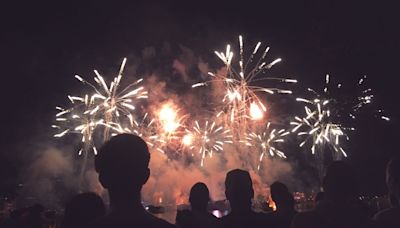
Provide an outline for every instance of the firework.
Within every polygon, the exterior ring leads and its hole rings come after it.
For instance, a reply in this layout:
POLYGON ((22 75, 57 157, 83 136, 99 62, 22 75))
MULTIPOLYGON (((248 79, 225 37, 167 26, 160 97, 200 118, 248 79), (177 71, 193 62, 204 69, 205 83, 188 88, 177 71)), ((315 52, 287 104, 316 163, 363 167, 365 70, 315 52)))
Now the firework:
POLYGON ((145 113, 143 117, 138 121, 134 119, 132 115, 128 115, 130 126, 120 130, 125 133, 129 133, 134 134, 144 139, 148 145, 150 149, 154 149, 160 152, 165 153, 163 149, 166 143, 166 141, 158 134, 157 129, 155 125, 155 119, 149 117, 148 113, 145 113))
POLYGON ((51 126, 61 131, 53 136, 59 138, 69 134, 80 134, 81 136, 82 147, 80 149, 78 154, 81 155, 84 153, 87 154, 89 150, 93 150, 93 154, 98 154, 93 140, 93 134, 96 127, 104 121, 95 119, 93 115, 90 114, 91 103, 88 94, 83 97, 78 97, 68 96, 70 101, 75 107, 69 109, 65 109, 61 107, 55 107, 59 111, 56 115, 56 120, 57 124, 51 126))
POLYGON ((188 116, 184 115, 180 115, 180 110, 175 104, 171 102, 168 102, 161 105, 160 109, 156 110, 155 112, 159 130, 159 135, 167 140, 167 141, 173 139, 177 138, 178 130, 179 129, 183 126, 183 123, 184 119, 188 116))
POLYGON ((279 150, 277 147, 277 145, 284 142, 286 137, 290 132, 283 129, 276 129, 271 127, 271 123, 268 122, 264 130, 261 131, 261 133, 255 132, 249 132, 244 141, 243 139, 241 142, 248 146, 255 147, 260 151, 259 162, 257 169, 260 170, 261 163, 264 157, 268 155, 272 157, 277 156, 281 158, 287 158, 283 151, 279 150))
MULTIPOLYGON (((299 144, 302 148, 308 141, 312 141, 311 151, 313 155, 318 150, 323 151, 326 145, 333 150, 336 158, 347 157, 346 153, 340 144, 341 138, 349 139, 347 132, 355 129, 353 127, 343 126, 342 122, 350 117, 350 120, 356 119, 363 107, 372 103, 374 96, 371 88, 367 88, 365 84, 367 77, 363 76, 358 82, 357 87, 358 94, 353 97, 346 96, 341 90, 342 84, 331 85, 330 75, 325 75, 325 84, 322 94, 308 87, 308 91, 312 92, 317 97, 313 99, 296 98, 296 100, 305 104, 304 108, 306 116, 301 118, 296 116, 294 121, 290 124, 294 126, 291 132, 298 132, 298 135, 306 138, 299 144), (337 89, 336 93, 331 88, 337 89)), ((377 110, 381 119, 388 121, 391 119, 383 115, 383 110, 377 110)))
POLYGON ((200 125, 198 121, 196 121, 192 129, 186 129, 186 133, 182 139, 182 143, 184 147, 192 151, 197 151, 201 156, 201 166, 205 165, 204 164, 204 160, 207 156, 212 157, 214 152, 223 151, 224 144, 229 143, 233 143, 232 139, 232 135, 230 134, 230 130, 226 129, 225 130, 222 126, 218 126, 215 122, 211 122, 205 121, 204 125, 200 125))
POLYGON ((103 139, 107 140, 110 134, 110 131, 120 133, 124 132, 122 125, 122 117, 127 117, 132 123, 132 111, 135 110, 135 101, 139 99, 143 99, 147 98, 147 93, 142 86, 136 87, 143 79, 140 79, 121 90, 120 85, 123 71, 126 63, 125 57, 120 68, 118 76, 113 79, 108 87, 103 77, 94 69, 96 75, 94 79, 97 84, 97 87, 75 74, 76 79, 85 84, 90 86, 94 92, 91 95, 87 94, 83 96, 68 96, 72 107, 67 109, 56 107, 59 111, 56 115, 56 121, 58 124, 52 126, 62 131, 53 136, 58 137, 62 137, 70 133, 78 133, 82 135, 82 148, 79 152, 79 154, 92 148, 96 155, 97 151, 93 139, 93 133, 98 126, 102 126, 104 129, 103 139))
POLYGON ((106 82, 97 70, 94 70, 95 75, 94 80, 97 86, 88 82, 78 75, 74 77, 85 84, 89 85, 94 91, 90 98, 91 102, 93 105, 89 112, 92 115, 99 116, 103 119, 106 126, 104 134, 104 140, 109 139, 109 126, 120 127, 114 125, 120 125, 122 122, 121 117, 127 117, 136 109, 135 104, 138 100, 148 98, 148 93, 143 86, 136 87, 142 82, 143 79, 139 79, 133 83, 122 89, 121 86, 121 80, 123 76, 123 72, 126 62, 126 58, 124 58, 117 76, 113 79, 108 86, 106 82))
POLYGON ((225 89, 225 95, 222 100, 226 107, 225 109, 217 114, 218 117, 224 115, 229 122, 243 127, 246 123, 248 119, 255 120, 262 120, 267 109, 256 93, 261 92, 270 94, 279 93, 284 93, 288 94, 293 93, 289 90, 285 90, 277 88, 267 88, 254 85, 254 82, 261 80, 273 80, 281 82, 294 83, 298 80, 290 79, 266 77, 258 78, 258 76, 282 60, 279 58, 267 63, 265 59, 270 47, 266 47, 259 55, 261 48, 261 42, 258 42, 247 60, 245 62, 245 55, 243 47, 243 40, 242 36, 239 36, 239 53, 238 68, 235 63, 233 65, 234 54, 231 50, 231 46, 228 44, 225 52, 214 52, 225 65, 225 73, 208 73, 212 77, 211 81, 194 84, 192 87, 204 86, 212 82, 220 81, 224 83, 225 89), (255 61, 254 60, 257 56, 259 59, 255 61))
MULTIPOLYGON (((360 107, 370 102, 370 96, 365 97, 365 100, 361 102, 360 98, 357 98, 357 105, 355 106, 351 103, 351 99, 344 99, 338 96, 334 97, 330 90, 330 76, 326 74, 325 81, 325 86, 321 94, 314 90, 308 87, 308 91, 312 92, 317 97, 313 99, 296 98, 296 101, 304 103, 305 116, 301 118, 296 116, 294 121, 290 123, 293 127, 292 132, 297 132, 297 135, 305 138, 298 146, 303 147, 309 140, 311 143, 311 151, 314 155, 318 149, 322 154, 326 145, 335 152, 334 154, 336 158, 347 157, 346 153, 340 144, 340 139, 342 138, 349 139, 346 133, 347 130, 354 130, 354 128, 344 127, 340 122, 343 118, 341 117, 349 116, 353 119, 355 118, 355 114, 360 107), (350 107, 350 109, 346 109, 346 107, 350 107)), ((343 85, 337 84, 336 88, 340 89, 343 85)))
POLYGON ((297 135, 306 138, 300 143, 299 147, 303 147, 309 140, 312 144, 311 149, 312 154, 315 154, 317 149, 322 152, 327 144, 331 149, 333 149, 336 155, 347 157, 346 153, 340 144, 340 138, 345 137, 348 141, 348 137, 345 133, 346 130, 354 130, 354 128, 345 128, 340 124, 334 121, 331 112, 329 108, 329 100, 321 100, 317 99, 311 100, 307 100, 302 98, 298 98, 295 100, 302 102, 306 102, 306 105, 304 107, 306 116, 302 118, 296 116, 294 122, 293 120, 290 124, 294 126, 291 132, 297 132, 297 135))
MULTIPOLYGON (((356 118, 356 114, 365 106, 372 103, 374 98, 375 97, 371 88, 367 87, 366 83, 367 77, 365 74, 363 77, 359 79, 358 84, 358 89, 360 94, 358 95, 356 100, 352 106, 353 112, 354 113, 350 113, 350 118, 351 116, 354 120, 356 118)), ((379 109, 375 111, 375 112, 379 118, 386 121, 390 121, 390 118, 383 113, 385 112, 381 109, 379 109)))

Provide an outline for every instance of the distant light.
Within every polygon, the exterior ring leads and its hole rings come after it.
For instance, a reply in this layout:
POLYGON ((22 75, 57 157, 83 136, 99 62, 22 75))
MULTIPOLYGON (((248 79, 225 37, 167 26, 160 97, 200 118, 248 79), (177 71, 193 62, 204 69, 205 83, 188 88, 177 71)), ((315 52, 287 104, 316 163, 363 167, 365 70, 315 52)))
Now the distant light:
POLYGON ((214 210, 213 209, 212 214, 218 218, 221 218, 223 216, 221 212, 218 210, 214 210))

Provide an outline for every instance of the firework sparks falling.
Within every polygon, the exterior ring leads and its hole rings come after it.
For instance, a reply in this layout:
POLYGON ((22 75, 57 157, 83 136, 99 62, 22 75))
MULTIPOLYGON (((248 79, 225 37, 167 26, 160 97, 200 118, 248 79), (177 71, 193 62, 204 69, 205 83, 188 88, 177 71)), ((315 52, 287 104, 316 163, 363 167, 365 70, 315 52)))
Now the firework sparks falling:
POLYGON ((211 122, 205 121, 205 125, 200 125, 198 121, 196 121, 192 129, 186 129, 186 133, 182 139, 182 144, 190 150, 197 151, 201 156, 201 166, 204 166, 204 161, 207 155, 211 158, 214 152, 222 151, 224 144, 229 143, 233 143, 232 139, 232 135, 230 135, 230 130, 226 129, 225 130, 222 126, 218 126, 215 122, 211 122))
MULTIPOLYGON (((322 154, 326 145, 335 152, 336 158, 347 157, 346 153, 340 144, 340 138, 345 137, 348 141, 348 137, 345 133, 346 130, 354 130, 354 128, 346 128, 342 126, 339 121, 341 116, 349 116, 354 119, 356 110, 352 107, 347 110, 344 107, 348 100, 342 101, 337 97, 333 97, 330 90, 330 77, 327 73, 325 77, 325 83, 323 93, 318 93, 315 89, 307 88, 311 92, 317 97, 313 99, 296 98, 296 101, 304 103, 305 116, 301 118, 296 116, 294 120, 290 123, 293 127, 292 132, 297 132, 297 135, 306 138, 298 145, 303 148, 307 142, 311 141, 311 153, 315 154, 318 149, 322 154)), ((343 86, 340 83, 336 85, 337 90, 343 86)), ((364 105, 360 103, 358 106, 364 105)))
POLYGON ((233 63, 234 55, 230 45, 227 45, 226 52, 215 52, 219 59, 222 60, 225 65, 225 73, 208 73, 212 77, 211 81, 194 84, 193 88, 206 85, 214 81, 220 81, 224 83, 226 92, 222 102, 226 105, 226 109, 218 114, 218 116, 225 114, 227 120, 232 124, 246 125, 247 119, 255 120, 259 120, 263 118, 266 108, 259 98, 255 93, 262 92, 270 94, 281 93, 291 94, 291 90, 285 90, 277 88, 267 88, 253 85, 253 82, 261 80, 273 80, 281 82, 296 83, 297 80, 292 79, 265 77, 260 79, 256 77, 269 69, 282 60, 279 58, 267 63, 265 60, 270 47, 266 47, 262 52, 261 42, 258 42, 247 60, 245 61, 243 44, 243 40, 242 36, 239 36, 239 49, 238 68, 233 63), (256 56, 260 56, 258 60, 254 61, 256 56))
POLYGON ((98 120, 93 117, 88 110, 90 109, 91 104, 88 94, 83 97, 75 97, 69 96, 71 103, 74 104, 74 108, 66 109, 59 107, 55 107, 59 111, 56 115, 56 120, 57 124, 51 126, 61 131, 53 136, 59 138, 60 138, 68 134, 80 134, 81 138, 82 146, 78 153, 79 155, 86 154, 91 150, 92 150, 94 154, 97 154, 97 150, 94 144, 93 138, 93 134, 96 127, 97 126, 103 123, 103 120, 98 120))
MULTIPOLYGON (((306 139, 300 143, 300 147, 303 147, 308 141, 312 141, 311 151, 314 155, 318 149, 322 152, 326 145, 335 152, 336 158, 347 157, 347 155, 340 144, 340 138, 344 138, 348 140, 347 131, 356 130, 352 127, 343 126, 342 121, 350 119, 356 119, 363 107, 372 103, 374 96, 371 88, 367 88, 365 84, 367 77, 363 76, 358 82, 357 89, 359 92, 355 97, 343 96, 344 92, 333 93, 336 91, 331 91, 332 87, 338 89, 339 92, 342 87, 342 84, 331 85, 331 77, 327 74, 325 77, 325 85, 322 93, 319 93, 315 90, 308 88, 308 91, 312 92, 317 98, 311 99, 297 98, 296 100, 305 104, 304 108, 305 112, 305 117, 301 118, 296 116, 294 121, 290 124, 294 126, 291 132, 298 132, 297 134, 306 139)), ((381 119, 388 121, 391 120, 382 114, 383 110, 378 110, 381 119)))
MULTIPOLYGON (((363 76, 363 77, 359 79, 358 83, 359 91, 360 89, 360 94, 357 98, 353 105, 353 111, 350 115, 353 119, 356 118, 356 114, 365 106, 372 103, 375 97, 371 88, 367 87, 366 83, 367 79, 366 75, 363 76)), ((390 121, 390 119, 388 116, 384 115, 384 111, 381 109, 379 109, 375 111, 375 112, 379 118, 386 121, 390 121)))
MULTIPOLYGON (((74 77, 83 83, 89 85, 94 90, 94 94, 89 98, 94 105, 89 111, 90 115, 102 116, 106 125, 117 125, 121 124, 121 116, 127 117, 136 109, 135 102, 140 99, 144 99, 148 98, 148 93, 143 86, 136 87, 142 82, 143 79, 139 79, 133 83, 122 89, 121 88, 121 80, 123 76, 123 72, 127 59, 124 58, 118 74, 108 86, 106 82, 97 70, 94 70, 95 75, 94 79, 97 84, 97 87, 82 78, 78 74, 74 77)), ((105 141, 109 136, 109 128, 105 128, 104 137, 105 141)))
POLYGON ((123 133, 127 133, 136 135, 142 138, 147 144, 150 149, 154 148, 155 149, 163 153, 166 153, 161 149, 166 142, 157 134, 157 130, 155 124, 155 118, 150 118, 148 113, 145 113, 141 119, 137 121, 131 113, 127 116, 129 120, 129 127, 123 127, 119 124, 114 123, 110 123, 110 124, 106 126, 113 130, 112 136, 123 133))
POLYGON ((345 137, 348 141, 348 138, 344 131, 349 130, 354 130, 354 128, 345 128, 340 124, 333 121, 332 113, 329 107, 329 100, 323 100, 317 99, 311 100, 307 100, 303 98, 297 98, 296 100, 300 102, 305 102, 306 104, 304 107, 306 116, 302 118, 296 116, 294 122, 293 120, 290 124, 294 126, 291 132, 297 132, 297 135, 306 138, 300 143, 299 147, 303 147, 309 140, 312 144, 311 149, 312 154, 315 154, 317 149, 323 151, 325 145, 329 145, 330 148, 333 149, 336 155, 347 157, 346 153, 340 144, 340 138, 345 137))
POLYGON ((285 137, 291 133, 283 129, 276 129, 271 127, 271 123, 269 121, 265 128, 261 133, 253 132, 248 133, 245 140, 240 141, 248 146, 256 147, 260 150, 259 163, 257 167, 258 171, 260 169, 261 163, 264 157, 268 155, 272 157, 277 156, 281 158, 286 158, 286 156, 283 151, 282 151, 277 148, 278 144, 285 142, 285 137))

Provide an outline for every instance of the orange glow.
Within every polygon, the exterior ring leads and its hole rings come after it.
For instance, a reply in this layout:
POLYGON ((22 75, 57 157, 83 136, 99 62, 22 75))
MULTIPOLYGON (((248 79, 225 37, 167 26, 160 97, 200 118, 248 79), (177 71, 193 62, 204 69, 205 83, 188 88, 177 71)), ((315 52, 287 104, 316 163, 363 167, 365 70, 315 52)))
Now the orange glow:
POLYGON ((167 103, 169 104, 164 104, 161 108, 158 114, 159 119, 163 127, 164 132, 169 133, 171 133, 175 131, 180 125, 179 121, 177 118, 177 111, 175 110, 174 109, 171 104, 167 103))
POLYGON ((186 146, 190 146, 193 142, 193 136, 189 134, 188 134, 184 136, 182 140, 182 143, 186 146))
POLYGON ((250 115, 252 120, 261 120, 264 116, 263 110, 254 102, 250 104, 250 115))
POLYGON ((275 210, 276 212, 277 207, 276 209, 276 205, 275 202, 271 199, 269 199, 268 203, 270 208, 272 208, 274 212, 275 210))

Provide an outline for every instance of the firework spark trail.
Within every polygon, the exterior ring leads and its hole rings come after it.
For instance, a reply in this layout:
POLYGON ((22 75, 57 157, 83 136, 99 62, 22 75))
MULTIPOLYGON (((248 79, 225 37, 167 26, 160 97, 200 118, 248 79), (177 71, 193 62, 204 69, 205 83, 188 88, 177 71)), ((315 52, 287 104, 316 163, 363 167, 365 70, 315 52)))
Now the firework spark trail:
POLYGON ((271 127, 271 122, 268 122, 265 128, 260 132, 253 131, 248 133, 245 140, 240 141, 244 144, 251 147, 256 147, 259 151, 260 149, 259 163, 257 167, 258 171, 265 156, 269 156, 274 157, 275 155, 281 158, 286 158, 286 156, 283 151, 282 151, 277 148, 278 144, 285 142, 285 137, 291 133, 283 129, 277 129, 271 127))
POLYGON ((113 129, 117 132, 114 134, 124 133, 128 133, 136 135, 144 139, 145 140, 150 150, 154 149, 162 153, 166 153, 163 149, 166 143, 166 141, 159 136, 161 135, 158 134, 154 118, 150 118, 148 113, 145 113, 142 118, 138 122, 130 113, 128 116, 130 125, 127 127, 123 128, 119 128, 113 129))
POLYGON ((296 116, 294 121, 289 123, 294 126, 292 130, 293 133, 297 132, 297 135, 306 138, 300 143, 299 147, 303 147, 309 140, 312 144, 311 149, 312 154, 315 154, 317 149, 319 153, 323 153, 325 145, 327 145, 337 153, 341 154, 342 156, 347 157, 346 153, 340 144, 340 138, 345 137, 348 141, 348 138, 345 132, 347 130, 354 130, 354 128, 345 128, 340 124, 332 121, 331 115, 331 111, 328 106, 330 100, 321 100, 317 99, 311 100, 307 100, 303 98, 297 98, 296 100, 300 102, 306 102, 306 105, 304 107, 306 116, 302 118, 296 116))
POLYGON ((81 136, 82 147, 80 149, 78 154, 81 155, 84 153, 87 154, 89 150, 93 150, 93 154, 97 154, 97 150, 94 143, 93 138, 93 134, 96 127, 100 124, 102 124, 103 120, 96 119, 93 115, 91 115, 89 110, 92 105, 88 95, 83 96, 85 97, 68 96, 70 101, 74 106, 69 109, 65 109, 61 107, 55 107, 59 111, 56 115, 56 120, 57 124, 51 126, 62 131, 53 136, 59 138, 69 134, 80 134, 81 136))
MULTIPOLYGON (((292 132, 297 132, 298 136, 305 137, 305 139, 298 146, 303 147, 308 141, 312 142, 311 150, 312 154, 315 154, 317 149, 322 154, 326 145, 335 152, 336 158, 347 157, 346 153, 340 144, 340 138, 344 137, 348 140, 349 138, 346 133, 347 131, 356 129, 349 127, 344 127, 340 121, 347 116, 354 120, 360 109, 371 102, 373 96, 371 93, 371 89, 362 90, 361 95, 356 96, 356 99, 347 97, 343 98, 337 96, 333 96, 330 90, 330 75, 325 75, 325 84, 322 94, 313 89, 309 88, 307 89, 317 97, 313 99, 296 98, 296 101, 304 103, 305 116, 301 118, 296 116, 294 121, 290 123, 293 127, 292 132)), ((357 83, 361 85, 366 77, 365 76, 357 83)), ((340 83, 335 86, 339 90, 342 86, 340 83)))
POLYGON ((222 151, 225 144, 228 143, 233 144, 232 137, 229 129, 225 129, 221 126, 219 126, 214 122, 205 121, 204 125, 200 125, 196 119, 194 126, 190 129, 186 129, 186 133, 182 139, 182 143, 184 147, 191 151, 198 151, 201 157, 201 166, 203 167, 205 159, 207 155, 211 158, 214 152, 222 151))
MULTIPOLYGON (((350 113, 350 117, 354 119, 355 119, 358 112, 365 106, 372 103, 375 97, 371 88, 367 87, 366 83, 367 77, 365 74, 363 77, 359 79, 358 83, 359 91, 360 89, 360 94, 357 98, 352 107, 354 113, 350 113)), ((384 115, 384 113, 382 109, 377 109, 376 112, 379 118, 386 121, 390 121, 390 119, 388 116, 384 115)))
MULTIPOLYGON (((257 61, 254 61, 255 57, 258 56, 261 49, 261 42, 258 42, 247 61, 244 60, 243 40, 242 36, 239 36, 239 48, 240 52, 238 65, 239 65, 238 71, 232 63, 234 55, 230 45, 227 45, 225 53, 215 51, 215 53, 221 61, 222 60, 225 65, 226 73, 222 74, 216 73, 209 73, 212 79, 209 81, 199 83, 192 85, 193 88, 201 86, 205 86, 213 82, 220 81, 224 83, 226 92, 222 101, 226 106, 223 111, 219 112, 217 116, 224 116, 230 124, 242 126, 247 125, 246 123, 248 119, 255 120, 259 120, 263 118, 263 115, 267 108, 255 93, 262 92, 270 94, 281 93, 291 94, 291 90, 285 90, 277 88, 267 88, 253 85, 254 82, 261 80, 272 80, 289 83, 297 83, 296 79, 275 78, 269 77, 257 78, 257 76, 261 74, 266 70, 270 69, 272 66, 281 61, 279 57, 268 64, 265 60, 270 47, 266 47, 257 61)), ((239 129, 231 128, 232 132, 239 129)))
MULTIPOLYGON (((121 115, 127 117, 136 109, 135 105, 135 101, 148 98, 148 92, 141 86, 133 88, 142 82, 142 78, 130 84, 123 89, 120 89, 120 85, 123 74, 122 75, 126 62, 127 58, 124 58, 118 74, 108 86, 104 79, 97 70, 94 70, 95 75, 94 79, 97 84, 97 87, 82 78, 78 74, 74 77, 83 83, 89 85, 94 90, 94 94, 90 97, 91 103, 94 103, 93 108, 89 111, 91 115, 98 115, 104 119, 104 125, 120 125, 122 122, 121 115)), ((106 126, 104 134, 104 140, 109 139, 109 128, 106 126)))
POLYGON ((62 137, 70 133, 78 133, 82 135, 83 148, 78 152, 81 154, 92 148, 96 155, 97 151, 93 139, 93 133, 98 126, 104 126, 104 131, 103 140, 108 139, 111 130, 118 133, 124 132, 122 125, 122 115, 132 121, 132 113, 135 109, 135 101, 147 98, 148 93, 143 86, 136 87, 143 80, 140 79, 120 90, 122 75, 126 62, 126 58, 124 58, 118 74, 108 86, 103 77, 94 69, 96 75, 94 79, 97 84, 97 87, 82 78, 78 75, 75 75, 75 78, 86 85, 89 85, 94 91, 92 95, 76 96, 69 95, 68 98, 70 100, 72 107, 68 109, 57 107, 59 111, 56 115, 56 120, 57 124, 52 127, 62 130, 53 137, 62 137), (66 127, 60 126, 61 124, 66 127))

